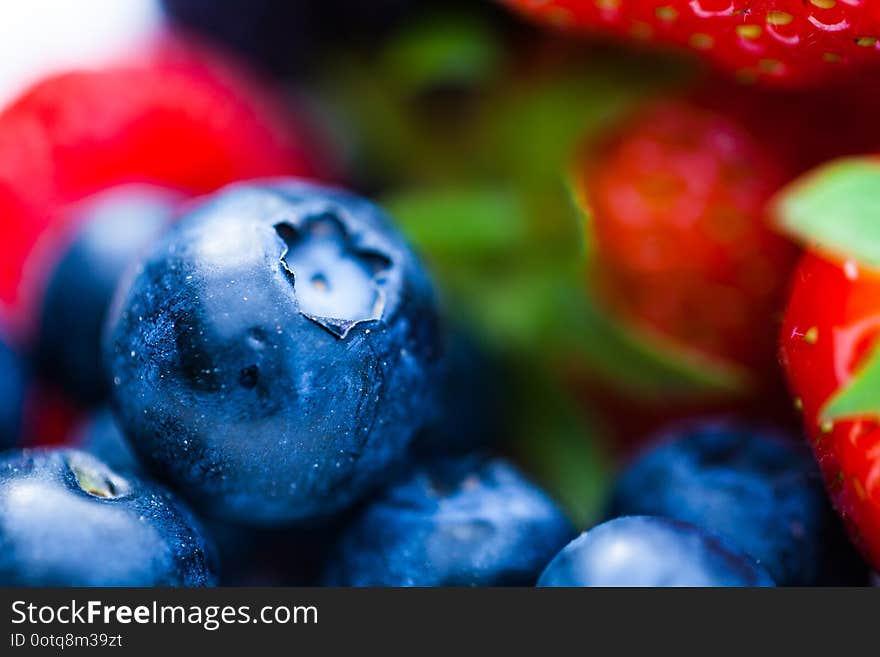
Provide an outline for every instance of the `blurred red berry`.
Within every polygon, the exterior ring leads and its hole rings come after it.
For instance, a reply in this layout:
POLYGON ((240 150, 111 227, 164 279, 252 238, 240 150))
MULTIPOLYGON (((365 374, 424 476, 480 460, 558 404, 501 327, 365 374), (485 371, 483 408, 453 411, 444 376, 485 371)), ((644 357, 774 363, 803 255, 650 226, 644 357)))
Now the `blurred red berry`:
POLYGON ((693 102, 730 118, 748 129, 749 133, 766 147, 773 148, 789 170, 799 174, 835 158, 880 150, 880 69, 873 75, 864 74, 857 79, 843 78, 817 89, 774 89, 736 85, 724 80, 712 79, 700 85, 692 95, 693 102))
POLYGON ((0 302, 14 307, 21 299, 21 278, 27 260, 48 223, 64 215, 64 206, 111 185, 129 182, 153 183, 198 195, 239 179, 280 175, 318 176, 326 172, 327 155, 314 141, 315 130, 300 117, 293 116, 272 94, 236 65, 203 48, 169 41, 134 59, 101 69, 57 74, 30 88, 0 114, 0 211, 2 215, 4 239, 0 244, 0 302))
POLYGON ((55 387, 43 381, 35 379, 27 392, 25 400, 21 444, 26 447, 68 445, 72 431, 82 419, 83 415, 82 409, 55 387))
POLYGON ((630 323, 716 362, 747 367, 761 387, 776 379, 775 335, 788 278, 796 256, 795 246, 770 228, 765 210, 768 200, 792 175, 773 149, 757 141, 737 121, 682 101, 667 101, 644 107, 599 147, 591 149, 577 164, 575 183, 580 197, 588 206, 593 255, 591 283, 609 309, 630 323))
POLYGON ((809 84, 830 78, 859 64, 880 64, 880 14, 874 0, 659 0, 655 2, 640 0, 501 0, 524 14, 562 29, 598 33, 630 40, 691 49, 716 65, 746 81, 763 80, 786 84, 809 84))

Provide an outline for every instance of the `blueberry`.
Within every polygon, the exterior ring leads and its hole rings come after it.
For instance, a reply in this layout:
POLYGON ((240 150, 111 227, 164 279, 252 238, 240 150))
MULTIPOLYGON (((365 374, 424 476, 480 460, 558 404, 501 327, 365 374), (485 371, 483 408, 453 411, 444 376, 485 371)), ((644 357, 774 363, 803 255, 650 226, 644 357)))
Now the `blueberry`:
POLYGON ((166 491, 132 477, 122 477, 88 454, 73 449, 8 452, 0 461, 0 586, 203 586, 213 583, 206 544, 188 511, 166 491))
POLYGON ((115 471, 124 474, 145 475, 144 470, 119 427, 110 409, 105 408, 95 412, 86 419, 76 431, 72 441, 77 448, 90 454, 100 460, 115 471))
POLYGON ((543 566, 573 536, 573 530, 559 508, 544 492, 528 481, 511 464, 499 459, 487 460, 472 456, 458 459, 441 459, 417 471, 409 478, 390 488, 378 499, 370 504, 344 533, 330 561, 326 582, 332 585, 351 586, 476 586, 532 585, 543 566))
POLYGON ((440 345, 433 289, 418 260, 377 205, 343 191, 294 182, 277 181, 263 185, 239 185, 222 190, 179 221, 150 253, 128 288, 122 289, 109 322, 105 348, 118 421, 143 461, 209 514, 227 520, 271 526, 299 522, 338 512, 357 501, 403 463, 411 442, 436 403, 440 345))
POLYGON ((15 445, 20 435, 21 429, 26 381, 25 369, 16 352, 0 337, 0 449, 4 449, 15 445))
POLYGON ((361 0, 323 0, 319 2, 292 2, 288 0, 225 0, 219 3, 214 0, 162 0, 163 8, 174 23, 219 41, 249 60, 276 74, 288 74, 312 62, 316 48, 332 43, 336 46, 353 40, 358 41, 376 40, 400 19, 408 9, 421 5, 411 0, 374 0, 366 4, 361 0))
POLYGON ((848 546, 841 526, 827 499, 820 474, 811 455, 798 443, 767 430, 727 421, 701 421, 687 424, 659 438, 659 444, 646 452, 626 469, 614 487, 608 517, 627 515, 658 515, 694 524, 727 538, 763 566, 780 586, 811 585, 847 578, 843 573, 852 572, 860 583, 864 581, 864 568, 852 548, 848 546))
POLYGON ((97 194, 83 201, 73 212, 76 230, 49 278, 43 297, 35 354, 42 372, 77 400, 91 405, 105 400, 107 395, 106 379, 101 362, 101 330, 115 289, 125 270, 138 255, 159 236, 168 224, 181 200, 180 195, 167 189, 144 185, 122 185, 97 194))
POLYGON ((726 541, 692 525, 669 519, 646 516, 629 516, 609 521, 586 532, 566 546, 553 560, 540 577, 537 586, 548 587, 768 587, 774 585, 769 573, 726 541))
POLYGON ((498 364, 476 337, 461 327, 456 327, 446 332, 444 354, 440 375, 440 396, 436 417, 432 418, 426 430, 418 436, 413 445, 413 453, 417 459, 433 458, 443 455, 464 454, 491 447, 503 432, 503 411, 504 401, 503 380, 498 364))

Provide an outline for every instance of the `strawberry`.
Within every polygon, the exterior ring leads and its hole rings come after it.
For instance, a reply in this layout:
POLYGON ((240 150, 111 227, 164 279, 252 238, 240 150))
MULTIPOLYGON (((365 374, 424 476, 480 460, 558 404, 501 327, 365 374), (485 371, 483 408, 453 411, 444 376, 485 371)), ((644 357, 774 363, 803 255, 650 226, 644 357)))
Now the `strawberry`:
POLYGON ((145 182, 178 189, 190 194, 204 193, 238 179, 279 175, 314 176, 326 170, 325 155, 312 144, 313 129, 300 118, 290 116, 277 100, 245 71, 202 47, 169 40, 138 56, 102 69, 54 74, 26 91, 0 114, 0 213, 3 217, 4 238, 0 247, 0 303, 14 306, 21 302, 21 280, 26 261, 49 223, 67 214, 62 209, 90 194, 118 183, 145 182))
POLYGON ((794 245, 771 229, 765 211, 768 199, 793 175, 773 149, 755 139, 735 120, 680 100, 656 102, 642 109, 605 142, 588 150, 576 163, 574 181, 577 195, 589 218, 588 235, 592 242, 591 287, 605 309, 646 335, 676 358, 697 360, 706 367, 734 368, 761 386, 776 379, 775 332, 767 330, 783 306, 785 284, 797 254, 794 245))
POLYGON ((722 113, 746 127, 753 137, 777 152, 790 172, 801 174, 834 158, 880 150, 880 79, 875 85, 870 77, 857 80, 843 79, 816 89, 772 89, 761 87, 742 87, 723 80, 714 79, 700 85, 693 94, 693 101, 703 107, 722 113))
POLYGON ((698 53, 714 64, 746 81, 759 80, 792 85, 809 84, 838 75, 842 71, 866 64, 880 63, 880 14, 873 0, 661 0, 654 2, 639 0, 501 0, 523 14, 566 30, 582 31, 688 49, 698 53))
POLYGON ((782 192, 777 210, 783 227, 803 241, 810 249, 796 269, 790 298, 781 332, 781 357, 797 407, 802 410, 805 428, 826 480, 826 485, 855 542, 875 568, 880 568, 880 398, 877 394, 880 368, 880 243, 876 211, 880 203, 880 160, 864 159, 828 165, 782 192))

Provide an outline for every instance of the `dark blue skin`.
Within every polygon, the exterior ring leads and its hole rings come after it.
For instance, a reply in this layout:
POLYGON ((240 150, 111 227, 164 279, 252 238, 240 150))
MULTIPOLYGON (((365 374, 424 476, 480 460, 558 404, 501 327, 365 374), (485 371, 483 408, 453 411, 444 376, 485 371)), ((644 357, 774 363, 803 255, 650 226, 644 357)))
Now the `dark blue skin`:
POLYGON ((91 414, 77 430, 71 442, 79 449, 92 455, 120 474, 133 474, 141 476, 146 474, 136 455, 120 429, 110 409, 105 408, 91 414))
POLYGON ((106 354, 117 418, 134 448, 150 470, 171 483, 209 515, 230 521, 269 526, 292 524, 339 512, 363 497, 403 463, 411 442, 435 407, 441 346, 432 286, 420 263, 378 206, 343 191, 288 181, 234 186, 217 193, 178 222, 156 246, 117 299, 106 334, 106 354))
POLYGON ((101 356, 101 331, 115 290, 126 269, 167 227, 182 199, 178 193, 148 185, 122 185, 92 196, 78 206, 74 216, 75 233, 53 271, 43 296, 39 330, 34 352, 42 373, 60 385, 70 396, 86 404, 96 404, 106 400, 108 388, 101 356))
POLYGON ((23 364, 17 354, 0 335, 0 450, 14 446, 18 441, 21 431, 22 417, 26 383, 26 376, 23 364))
POLYGON ((218 41, 270 72, 283 75, 293 72, 313 62, 315 50, 333 44, 368 41, 374 42, 400 20, 407 9, 416 8, 425 0, 376 0, 366 3, 361 0, 324 0, 320 2, 292 2, 288 0, 179 0, 162 0, 163 8, 174 23, 218 41))
POLYGON ((402 586, 409 587, 533 585, 540 571, 548 561, 573 535, 572 527, 554 502, 510 464, 500 459, 487 460, 475 457, 451 460, 439 460, 416 471, 411 477, 392 487, 370 504, 344 533, 330 562, 325 583, 338 586, 402 586))
POLYGON ((167 491, 132 477, 119 475, 86 453, 75 450, 25 450, 6 453, 0 461, 0 586, 205 586, 214 583, 207 545, 191 514, 167 491))
POLYGON ((206 529, 218 554, 218 585, 223 586, 314 586, 319 584, 330 548, 334 545, 346 514, 331 523, 305 527, 283 528, 259 528, 220 521, 206 522, 206 529))
POLYGON ((658 444, 639 457, 625 470, 613 489, 608 517, 627 515, 658 515, 691 523, 727 538, 763 566, 780 586, 856 583, 865 582, 865 567, 847 541, 839 520, 828 502, 820 474, 811 455, 800 444, 765 429, 723 421, 702 421, 685 425, 659 438, 658 444))
POLYGON ((546 568, 537 584, 542 587, 774 587, 773 580, 765 570, 726 541, 692 525, 662 518, 646 516, 629 516, 615 519, 598 526, 580 536, 563 549, 546 568))
POLYGON ((441 382, 440 404, 426 431, 419 435, 413 445, 414 458, 420 460, 446 455, 464 454, 491 447, 500 437, 503 432, 504 383, 499 366, 478 339, 458 326, 446 332, 444 356, 440 374, 441 382))

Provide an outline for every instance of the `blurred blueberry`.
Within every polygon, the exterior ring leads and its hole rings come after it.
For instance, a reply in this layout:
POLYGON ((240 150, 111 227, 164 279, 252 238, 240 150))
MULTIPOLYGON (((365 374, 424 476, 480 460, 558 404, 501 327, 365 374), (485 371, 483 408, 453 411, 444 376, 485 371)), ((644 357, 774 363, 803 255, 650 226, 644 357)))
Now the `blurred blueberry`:
POLYGON ((104 408, 95 412, 86 419, 77 430, 72 441, 80 450, 87 452, 103 462, 112 469, 123 474, 135 474, 141 476, 146 475, 142 466, 119 427, 110 409, 104 408))
POLYGON ((18 442, 21 430, 26 381, 25 370, 22 361, 4 339, 0 335, 0 450, 14 446, 18 442))
POLYGON ((164 10, 174 23, 222 43, 250 61, 275 74, 288 74, 313 61, 317 50, 350 42, 372 42, 395 26, 407 11, 423 4, 412 0, 323 0, 319 2, 276 0, 162 0, 164 10))
POLYGON ((532 585, 543 566, 572 536, 573 530, 560 509, 543 491, 528 481, 511 465, 501 459, 485 460, 478 456, 452 460, 442 459, 416 471, 410 478, 392 487, 370 504, 345 532, 329 564, 326 583, 340 586, 477 586, 532 585))
POLYGON ((213 583, 207 546, 191 514, 166 491, 132 477, 122 477, 86 453, 73 450, 27 450, 6 453, 0 461, 0 586, 205 586, 213 583))
POLYGON ((596 527, 574 540, 557 555, 542 574, 538 582, 540 587, 766 587, 775 585, 767 572, 729 543, 692 525, 662 518, 643 516, 631 516, 612 520, 596 527))
POLYGON ((338 536, 340 520, 305 527, 283 528, 264 528, 223 521, 208 520, 205 525, 218 554, 218 583, 222 586, 313 586, 319 584, 327 555, 338 536))
POLYGON ((437 407, 437 412, 426 430, 419 435, 413 445, 413 452, 417 460, 445 455, 462 454, 490 447, 496 442, 503 429, 503 384, 499 366, 489 354, 487 349, 464 328, 456 327, 446 332, 444 358, 441 364, 440 402, 437 407))
POLYGON ((76 228, 71 241, 59 256, 44 293, 35 354, 41 371, 74 398, 87 404, 97 404, 107 398, 107 384, 101 360, 101 332, 113 294, 125 270, 166 228, 182 199, 178 193, 148 185, 121 185, 97 194, 80 203, 74 211, 73 224, 76 228))
POLYGON ((637 515, 658 515, 693 524, 725 537, 762 565, 780 586, 832 583, 865 583, 865 567, 847 541, 839 520, 829 504, 819 472, 811 455, 802 445, 765 429, 724 421, 700 421, 686 424, 664 436, 626 469, 614 487, 608 516, 637 515))
POLYGON ((209 514, 230 521, 270 526, 301 522, 341 511, 384 482, 406 459, 410 444, 436 406, 441 345, 433 288, 422 266, 381 209, 366 200, 343 191, 294 182, 278 181, 261 185, 236 185, 212 196, 172 227, 119 294, 108 328, 105 348, 117 419, 144 464, 209 514))

